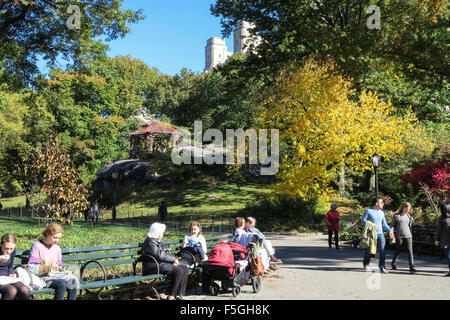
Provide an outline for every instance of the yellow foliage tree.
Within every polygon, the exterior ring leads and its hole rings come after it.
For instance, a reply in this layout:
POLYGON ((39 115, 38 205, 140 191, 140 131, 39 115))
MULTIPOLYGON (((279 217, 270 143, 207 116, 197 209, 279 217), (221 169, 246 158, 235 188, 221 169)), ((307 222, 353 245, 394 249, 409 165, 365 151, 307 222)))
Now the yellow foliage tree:
POLYGON ((338 196, 330 186, 330 181, 336 178, 337 172, 343 164, 352 171, 359 172, 372 169, 370 158, 375 152, 387 161, 391 158, 398 156, 412 148, 419 148, 432 151, 431 139, 411 111, 401 117, 395 115, 390 101, 381 101, 374 92, 363 92, 357 97, 351 81, 337 72, 335 65, 332 61, 320 63, 309 57, 303 67, 291 74, 281 74, 272 87, 266 90, 260 108, 260 128, 278 128, 280 132, 280 145, 281 149, 280 170, 277 176, 280 182, 274 185, 274 190, 279 193, 309 198, 312 190, 322 196, 338 196))

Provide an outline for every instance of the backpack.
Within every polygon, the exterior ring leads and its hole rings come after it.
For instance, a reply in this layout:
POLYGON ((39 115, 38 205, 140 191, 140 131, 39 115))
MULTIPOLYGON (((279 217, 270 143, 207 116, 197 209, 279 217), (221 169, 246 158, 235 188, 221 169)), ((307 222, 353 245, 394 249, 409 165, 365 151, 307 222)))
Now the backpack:
POLYGON ((222 266, 232 268, 234 267, 234 260, 233 251, 229 243, 225 242, 219 242, 212 248, 208 255, 207 265, 218 266, 222 266))

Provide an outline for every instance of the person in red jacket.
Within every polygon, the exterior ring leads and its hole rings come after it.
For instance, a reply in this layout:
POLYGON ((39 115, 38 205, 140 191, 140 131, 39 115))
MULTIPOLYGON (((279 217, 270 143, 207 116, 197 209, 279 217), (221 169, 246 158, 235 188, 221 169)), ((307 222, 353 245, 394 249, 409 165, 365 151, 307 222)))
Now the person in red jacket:
POLYGON ((331 210, 327 212, 327 213, 325 217, 325 222, 327 226, 328 232, 328 238, 329 248, 333 247, 332 246, 332 237, 334 231, 335 239, 335 243, 336 249, 340 249, 339 244, 339 225, 341 218, 339 212, 336 210, 338 206, 335 202, 331 206, 331 210))

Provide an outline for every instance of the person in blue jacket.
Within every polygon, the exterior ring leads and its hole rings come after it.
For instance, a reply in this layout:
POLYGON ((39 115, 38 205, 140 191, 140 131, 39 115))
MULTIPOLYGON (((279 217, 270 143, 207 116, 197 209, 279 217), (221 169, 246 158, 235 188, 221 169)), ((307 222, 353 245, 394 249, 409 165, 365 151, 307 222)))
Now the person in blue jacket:
MULTIPOLYGON (((385 250, 386 242, 383 231, 389 232, 389 235, 391 239, 394 237, 393 231, 386 222, 385 215, 383 211, 384 201, 382 197, 376 197, 373 202, 373 208, 366 209, 363 215, 361 223, 364 228, 364 224, 365 226, 367 219, 376 225, 377 237, 377 248, 380 252, 379 263, 379 268, 381 273, 386 274, 388 273, 385 266, 385 260, 386 254, 385 250)), ((364 269, 370 271, 370 267, 369 266, 371 258, 368 247, 365 252, 363 263, 364 269)))

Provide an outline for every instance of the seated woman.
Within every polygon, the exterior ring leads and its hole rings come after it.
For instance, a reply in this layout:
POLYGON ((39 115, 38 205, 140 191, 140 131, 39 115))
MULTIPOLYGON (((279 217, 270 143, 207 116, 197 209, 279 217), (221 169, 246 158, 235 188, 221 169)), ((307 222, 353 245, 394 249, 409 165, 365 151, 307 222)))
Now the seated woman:
POLYGON ((26 285, 20 282, 15 282, 18 280, 15 280, 17 276, 15 272, 13 267, 16 250, 16 237, 11 233, 6 233, 1 237, 0 268, 0 276, 5 277, 10 277, 12 281, 8 284, 0 285, 0 293, 3 300, 28 300, 30 296, 30 292, 26 285))
POLYGON ((199 223, 194 221, 190 225, 189 229, 189 233, 183 238, 182 248, 190 252, 194 255, 199 255, 202 262, 208 261, 206 255, 207 250, 206 241, 202 233, 202 228, 199 223))
POLYGON ((248 232, 256 234, 260 238, 262 239, 262 244, 264 248, 267 252, 267 254, 270 258, 270 262, 273 263, 280 263, 281 265, 282 261, 281 260, 275 257, 275 250, 272 245, 271 241, 266 238, 256 227, 256 219, 252 217, 248 217, 245 221, 245 226, 244 230, 248 232))
MULTIPOLYGON (((254 236, 260 237, 258 233, 254 233, 250 231, 250 230, 246 228, 246 221, 243 217, 239 217, 235 219, 235 223, 236 229, 234 235, 234 242, 242 245, 247 247, 249 243, 254 241, 255 237, 254 236)), ((274 264, 271 264, 269 254, 268 256, 267 251, 259 247, 258 254, 262 261, 264 269, 267 274, 271 270, 275 270, 277 269, 274 264)))
POLYGON ((166 228, 165 224, 153 223, 150 227, 142 249, 142 253, 143 275, 156 274, 158 269, 154 261, 146 255, 152 256, 158 261, 160 273, 174 276, 174 280, 170 295, 167 298, 167 300, 182 300, 182 298, 185 293, 188 277, 188 266, 180 264, 177 258, 173 255, 168 254, 166 251, 165 245, 161 242, 166 228))
MULTIPOLYGON (((62 257, 61 248, 57 245, 61 240, 63 233, 63 229, 58 223, 51 223, 43 232, 43 238, 33 243, 30 252, 28 264, 29 271, 40 276, 47 273, 42 270, 46 269, 50 264, 51 270, 59 270, 62 265, 62 257)), ((46 282, 48 287, 55 290, 54 300, 64 300, 65 293, 68 292, 67 300, 76 300, 77 291, 76 287, 73 288, 68 285, 69 281, 64 279, 51 279, 47 277, 46 282)))
POLYGON ((247 232, 245 229, 245 219, 241 217, 237 217, 235 220, 235 225, 236 229, 233 238, 233 242, 238 243, 246 247, 250 241, 251 239, 251 233, 247 232))

